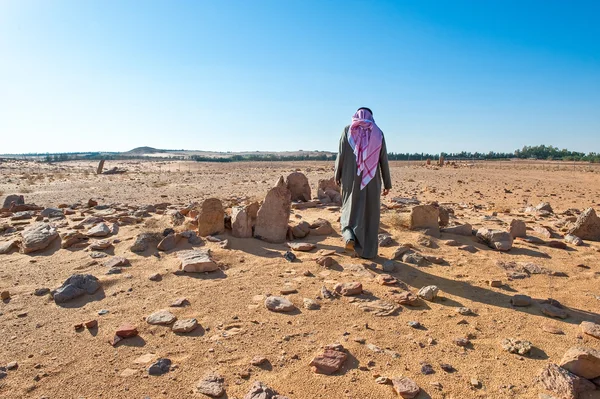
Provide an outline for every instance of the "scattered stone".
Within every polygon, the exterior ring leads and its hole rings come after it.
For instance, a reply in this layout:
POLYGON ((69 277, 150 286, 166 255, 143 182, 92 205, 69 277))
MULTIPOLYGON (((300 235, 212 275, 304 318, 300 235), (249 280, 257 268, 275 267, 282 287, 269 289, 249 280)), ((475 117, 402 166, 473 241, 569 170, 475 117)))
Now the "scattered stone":
POLYGON ((137 253, 145 252, 149 247, 152 244, 160 242, 162 239, 162 235, 155 233, 140 233, 136 238, 134 244, 130 247, 130 251, 137 253))
POLYGON ((566 234, 564 238, 565 242, 570 243, 576 246, 580 246, 584 245, 584 243, 582 239, 572 234, 566 234))
POLYGON ((483 242, 491 248, 501 251, 508 251, 512 248, 513 242, 513 238, 510 233, 505 231, 488 229, 486 228, 481 228, 477 231, 476 235, 479 240, 483 242))
POLYGON ((313 367, 313 371, 316 373, 329 375, 334 373, 340 369, 348 357, 341 345, 336 344, 326 346, 323 353, 316 356, 312 359, 309 365, 313 367))
POLYGON ((440 230, 444 233, 459 235, 464 236, 471 236, 472 234, 473 229, 471 225, 467 223, 464 223, 466 224, 451 226, 453 227, 446 227, 440 230))
POLYGON ((360 299, 355 298, 355 299, 352 303, 356 305, 360 309, 366 312, 370 312, 375 316, 389 316, 393 314, 397 310, 397 306, 391 303, 380 300, 360 299))
POLYGON ((428 301, 433 301, 437 296, 439 292, 439 290, 437 286, 431 285, 432 286, 427 286, 423 287, 418 291, 417 296, 424 299, 428 301))
POLYGON ((422 364, 421 371, 422 374, 425 375, 430 375, 435 373, 435 371, 431 365, 426 363, 424 364, 422 364))
POLYGON ((210 272, 218 270, 218 266, 211 258, 209 249, 193 249, 195 250, 190 250, 178 252, 178 257, 181 262, 181 270, 191 273, 194 272, 198 273, 205 272, 210 272))
POLYGON ((43 287, 45 288, 39 288, 34 291, 34 295, 37 296, 42 296, 46 295, 50 293, 50 290, 51 289, 43 287))
POLYGON ((469 253, 474 253, 478 251, 476 247, 472 245, 462 245, 457 248, 457 249, 462 251, 471 252, 469 253))
POLYGON ((21 243, 21 252, 25 254, 42 250, 48 247, 53 240, 59 236, 56 228, 46 223, 38 223, 24 230, 21 234, 22 238, 21 243))
POLYGON ((304 221, 292 227, 292 234, 295 238, 300 239, 305 237, 311 232, 310 224, 304 221))
POLYGON ((286 185, 282 177, 280 177, 276 185, 268 192, 262 205, 258 211, 254 236, 268 242, 279 243, 284 242, 287 236, 288 225, 291 209, 291 194, 286 185))
POLYGON ((470 315, 474 315, 474 313, 470 308, 466 307, 460 307, 458 308, 457 309, 457 313, 459 313, 461 315, 466 316, 470 315))
POLYGON ((268 362, 267 358, 263 356, 259 356, 257 355, 251 359, 250 364, 254 366, 260 366, 268 362))
POLYGON ((170 234, 165 237, 158 243, 157 248, 160 251, 167 251, 171 250, 175 248, 177 244, 178 238, 176 234, 170 234))
POLYGON ((421 229, 431 229, 439 231, 439 209, 432 205, 417 205, 412 208, 410 214, 407 227, 412 230, 421 229))
POLYGON ((600 325, 592 322, 584 321, 580 323, 580 327, 581 331, 588 335, 589 335, 598 339, 600 339, 600 325))
POLYGON ((259 381, 255 381, 254 383, 248 392, 242 399, 290 399, 286 397, 277 394, 277 392, 268 387, 259 381))
POLYGON ((19 242, 16 240, 9 240, 11 241, 1 242, 0 245, 0 254, 5 254, 9 253, 12 249, 17 247, 19 242))
POLYGON ((580 214, 572 228, 568 230, 568 234, 571 234, 578 237, 583 240, 600 241, 600 219, 593 208, 589 208, 580 214))
POLYGON ((408 291, 403 291, 401 292, 393 295, 393 299, 398 303, 402 305, 414 306, 418 306, 419 304, 419 298, 415 295, 412 293, 408 291))
POLYGON ((397 248, 392 256, 392 259, 396 260, 401 259, 404 254, 410 250, 410 248, 406 246, 401 246, 397 248))
POLYGON ((9 370, 14 370, 18 369, 18 363, 15 361, 11 361, 13 362, 9 362, 6 366, 6 369, 9 370))
POLYGON ((159 273, 153 273, 147 278, 151 281, 153 281, 157 282, 162 280, 162 275, 159 273))
POLYGON ((128 323, 126 323, 119 326, 120 327, 116 329, 115 335, 122 338, 128 338, 133 337, 138 335, 138 332, 136 327, 128 323))
POLYGON ((526 225, 524 221, 516 219, 513 219, 510 224, 510 228, 509 231, 510 235, 514 238, 521 237, 526 237, 527 233, 526 232, 526 225))
POLYGON ((553 248, 562 249, 567 249, 568 247, 566 243, 562 241, 553 240, 546 242, 546 245, 553 248))
POLYGON ((224 383, 224 379, 221 375, 211 372, 205 375, 197 384, 197 392, 212 397, 217 398, 223 396, 225 393, 224 383))
POLYGON ((7 210, 11 208, 11 205, 24 205, 25 203, 24 196, 22 195, 18 195, 14 194, 12 195, 7 195, 4 199, 2 208, 3 210, 7 210))
POLYGON ((420 391, 420 387, 416 383, 416 382, 407 377, 399 377, 397 378, 393 378, 392 381, 394 389, 402 398, 407 399, 413 399, 418 395, 420 391))
POLYGON ((283 297, 270 296, 265 299, 265 304, 266 308, 272 311, 279 312, 288 312, 292 311, 296 309, 295 305, 287 299, 283 297))
POLYGON ((410 321, 406 324, 410 327, 416 329, 420 329, 422 327, 420 322, 416 321, 410 321))
POLYGON ((392 237, 388 234, 379 234, 378 237, 378 245, 381 247, 388 247, 394 245, 394 241, 392 237))
POLYGON ((322 256, 316 259, 316 263, 326 268, 330 268, 335 265, 336 261, 330 256, 322 256))
POLYGON ((198 323, 196 319, 194 318, 190 318, 192 319, 187 319, 177 320, 174 324, 172 328, 172 331, 178 333, 188 333, 194 330, 198 327, 198 323))
POLYGON ((379 274, 376 279, 379 284, 384 285, 396 285, 398 282, 398 280, 392 276, 388 274, 379 274))
POLYGON ((112 245, 111 241, 107 240, 99 240, 92 242, 89 247, 92 250, 103 250, 108 248, 112 246, 112 245))
POLYGON ((382 376, 377 378, 376 378, 375 382, 378 384, 384 385, 389 384, 391 383, 391 379, 387 377, 382 376))
POLYGON ((564 355, 560 363, 560 366, 574 374, 580 377, 588 379, 592 379, 600 377, 600 351, 594 349, 582 347, 570 347, 564 355))
POLYGON ((491 287, 497 288, 502 287, 503 283, 501 280, 488 280, 488 285, 491 287))
POLYGON ((308 310, 318 310, 320 307, 319 303, 312 299, 308 298, 304 298, 303 301, 303 307, 308 310))
POLYGON ((328 299, 332 299, 334 296, 332 292, 324 286, 322 286, 320 291, 323 298, 328 299))
POLYGON ((329 235, 333 233, 334 232, 333 227, 332 227, 330 222, 324 219, 319 218, 314 222, 310 225, 311 230, 310 231, 312 235, 329 235))
POLYGON ((231 218, 232 224, 232 236, 240 238, 248 238, 252 237, 252 227, 253 223, 251 218, 245 207, 237 206, 232 208, 232 214, 231 218))
POLYGON ((86 293, 90 295, 95 293, 100 288, 100 284, 98 280, 95 276, 88 274, 83 275, 81 274, 73 274, 62 284, 63 285, 51 293, 56 304, 67 302, 77 297, 82 296, 86 293))
POLYGON ((456 338, 452 341, 458 346, 463 347, 468 347, 471 343, 469 339, 464 337, 459 337, 461 338, 456 338))
POLYGON ((162 375, 170 371, 171 363, 172 363, 170 359, 164 358, 160 358, 148 368, 148 371, 149 375, 157 376, 162 375))
POLYGON ((357 295, 361 294, 363 290, 361 282, 351 282, 349 283, 337 283, 334 287, 334 291, 340 295, 344 296, 348 296, 357 295))
POLYGON ((541 309, 542 313, 550 317, 554 317, 562 319, 566 319, 569 315, 567 311, 551 304, 543 304, 542 306, 541 304, 541 309))
POLYGON ((316 248, 317 247, 316 245, 312 243, 300 242, 291 242, 286 245, 291 249, 295 251, 299 251, 306 252, 310 251, 316 248))
POLYGON ((294 262, 297 258, 291 251, 286 251, 283 256, 286 261, 290 262, 294 262))
POLYGON ((5 291, 0 292, 0 300, 1 300, 5 301, 10 299, 10 292, 7 290, 3 290, 5 291))
POLYGON ((446 372, 449 373, 455 372, 456 370, 452 365, 444 363, 441 363, 440 366, 441 369, 446 372))
POLYGON ((475 388, 479 388, 481 387, 481 383, 478 379, 474 378, 471 378, 470 382, 471 386, 475 388))
POLYGON ((183 307, 190 304, 187 298, 178 298, 169 305, 172 307, 183 307))
POLYGON ((549 363, 542 369, 536 378, 536 382, 540 384, 546 389, 556 394, 562 399, 577 399, 581 393, 595 390, 595 385, 586 379, 577 376, 565 369, 560 367, 555 364, 549 363))
POLYGON ((109 259, 102 264, 106 267, 112 268, 119 267, 129 265, 129 260, 123 257, 118 256, 114 256, 109 259))
POLYGON ((168 325, 173 323, 178 318, 167 310, 161 310, 149 315, 146 319, 146 323, 153 325, 168 325))
POLYGON ((280 290, 280 294, 283 295, 288 295, 293 294, 298 292, 296 288, 292 287, 285 287, 281 289, 280 290))
POLYGON ((410 264, 414 264, 418 266, 425 266, 427 263, 426 259, 421 255, 417 253, 410 251, 409 251, 402 256, 402 262, 410 264))
POLYGON ((85 234, 89 237, 104 237, 109 235, 110 233, 110 228, 104 223, 100 223, 90 229, 85 234))
POLYGON ((342 198, 340 192, 340 187, 336 183, 333 177, 332 178, 319 180, 318 185, 318 190, 317 194, 318 198, 322 203, 327 205, 330 204, 342 206, 342 198))
POLYGON ((529 353, 532 347, 531 342, 525 340, 521 340, 510 338, 502 340, 501 344, 502 348, 510 353, 513 353, 521 355, 525 355, 529 353))
POLYGON ((512 297, 510 301, 513 306, 518 307, 525 307, 530 306, 532 302, 532 298, 526 295, 522 295, 518 294, 512 297))
POLYGON ((545 324, 541 327, 543 331, 553 334, 558 335, 563 335, 564 333, 565 332, 561 329, 551 325, 545 324))

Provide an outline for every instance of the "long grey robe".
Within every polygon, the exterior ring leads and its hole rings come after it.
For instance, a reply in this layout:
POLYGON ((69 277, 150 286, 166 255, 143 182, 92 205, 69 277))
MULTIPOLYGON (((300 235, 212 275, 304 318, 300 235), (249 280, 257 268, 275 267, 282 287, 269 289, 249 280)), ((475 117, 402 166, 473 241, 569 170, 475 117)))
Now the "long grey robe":
POLYGON ((380 218, 380 201, 382 178, 385 189, 392 189, 391 176, 390 176, 385 136, 383 140, 377 170, 372 180, 361 190, 361 176, 357 176, 357 168, 356 157, 347 139, 349 126, 346 126, 340 139, 339 152, 336 161, 335 177, 336 181, 341 182, 342 203, 341 227, 344 240, 355 240, 355 249, 358 255, 364 258, 373 258, 377 256, 378 250, 378 237, 380 218))

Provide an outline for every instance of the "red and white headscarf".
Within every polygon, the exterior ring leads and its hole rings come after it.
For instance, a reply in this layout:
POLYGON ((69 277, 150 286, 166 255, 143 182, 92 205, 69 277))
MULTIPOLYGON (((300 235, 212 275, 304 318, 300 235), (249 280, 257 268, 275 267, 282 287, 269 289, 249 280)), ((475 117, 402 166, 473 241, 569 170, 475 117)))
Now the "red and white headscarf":
POLYGON ((378 165, 383 139, 383 134, 375 122, 372 113, 366 109, 359 109, 354 115, 348 133, 348 141, 353 150, 356 157, 357 167, 357 175, 362 177, 360 190, 361 190, 374 178, 378 165))

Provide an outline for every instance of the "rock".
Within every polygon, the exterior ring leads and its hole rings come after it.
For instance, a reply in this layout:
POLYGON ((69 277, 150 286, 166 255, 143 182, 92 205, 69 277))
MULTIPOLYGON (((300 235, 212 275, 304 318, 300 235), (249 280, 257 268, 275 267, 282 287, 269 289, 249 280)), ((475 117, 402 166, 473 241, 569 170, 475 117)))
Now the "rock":
POLYGON ((232 236, 239 238, 248 238, 252 237, 252 220, 245 207, 237 206, 232 208, 232 236))
POLYGON ((342 346, 338 344, 326 346, 323 353, 316 355, 309 364, 315 373, 330 375, 334 373, 340 369, 348 357, 342 346))
POLYGON ((475 314, 472 309, 471 309, 467 307, 460 307, 456 310, 458 314, 465 316, 471 315, 475 315, 475 314))
POLYGON ((223 233, 225 230, 224 221, 225 213, 221 201, 216 198, 211 198, 206 200, 201 204, 197 218, 198 226, 198 234, 203 237, 223 233))
POLYGON ((541 226, 534 226, 533 229, 536 234, 544 238, 548 239, 552 237, 552 233, 551 232, 548 228, 541 226))
POLYGON ((513 239, 510 233, 504 231, 498 230, 493 230, 485 228, 480 228, 476 234, 477 238, 483 242, 491 248, 501 251, 507 251, 511 249, 513 244, 513 239))
POLYGON ((565 242, 556 240, 551 240, 546 243, 546 245, 553 248, 562 249, 567 249, 568 247, 565 242))
POLYGON ((422 328, 422 326, 420 322, 416 321, 410 321, 406 324, 410 327, 413 328, 418 329, 422 328))
POLYGON ((532 301, 531 297, 524 295, 517 294, 512 297, 510 301, 513 306, 518 307, 526 307, 531 305, 532 301))
POLYGON ((185 217, 181 212, 174 210, 170 211, 168 211, 167 215, 170 215, 171 221, 174 227, 175 226, 181 226, 185 221, 185 217))
POLYGON ((410 264, 414 264, 418 266, 424 266, 427 264, 427 260, 421 255, 417 253, 410 251, 409 251, 402 256, 402 262, 410 264))
POLYGON ((580 327, 581 331, 588 335, 589 335, 598 339, 600 339, 600 325, 592 322, 583 321, 582 323, 581 321, 580 327))
POLYGON ((443 228, 441 231, 444 233, 459 235, 466 236, 470 236, 472 235, 472 231, 473 229, 471 225, 467 223, 461 225, 457 225, 450 227, 443 228))
POLYGON ((549 202, 543 202, 539 204, 534 208, 538 211, 543 211, 551 213, 553 213, 553 210, 549 202))
POLYGON ((424 299, 428 301, 433 301, 437 296, 439 292, 439 290, 437 286, 431 285, 432 286, 427 286, 423 287, 418 291, 417 296, 424 299))
POLYGON ((103 263, 104 266, 109 268, 113 268, 118 267, 129 265, 129 260, 123 257, 118 256, 114 256, 109 259, 103 263))
POLYGON ((161 310, 149 315, 146 319, 146 323, 153 325, 167 325, 171 324, 177 320, 177 317, 170 312, 166 310, 161 310))
POLYGON ((411 379, 407 377, 399 377, 394 379, 393 377, 392 382, 394 389, 402 398, 406 399, 410 399, 414 398, 418 395, 420 391, 420 387, 416 383, 416 382, 411 379))
POLYGON ((206 249, 200 250, 194 250, 182 251, 178 253, 178 257, 181 261, 181 269, 185 272, 209 272, 218 270, 218 266, 212 259, 210 255, 210 250, 206 249))
POLYGON ((579 377, 564 369, 554 364, 549 363, 539 373, 535 380, 546 389, 556 394, 562 399, 577 399, 581 393, 595 390, 595 385, 586 379, 579 377))
POLYGON ((255 356, 251 359, 250 364, 257 367, 262 365, 268 362, 267 358, 263 356, 257 356, 259 355, 255 356))
POLYGON ((459 337, 461 338, 456 338, 452 341, 458 346, 463 347, 468 347, 471 343, 469 339, 464 337, 459 337))
POLYGON ((92 250, 103 250, 108 248, 112 246, 112 245, 111 241, 107 240, 99 240, 92 242, 89 247, 92 250))
POLYGON ((445 206, 441 206, 438 208, 439 212, 439 225, 440 227, 444 227, 448 225, 449 224, 450 214, 454 212, 451 208, 443 207, 445 206))
POLYGON ((170 371, 171 364, 171 360, 166 358, 160 358, 148 368, 148 372, 150 376, 151 375, 157 376, 162 375, 170 371))
POLYGON ((130 247, 130 251, 137 253, 145 252, 149 247, 152 244, 160 242, 162 240, 162 236, 157 233, 140 233, 136 238, 134 244, 130 247))
POLYGON ((5 290, 0 292, 0 300, 5 301, 11 298, 10 293, 8 290, 5 290))
POLYGON ((284 242, 287 236, 288 225, 291 209, 291 194, 284 182, 281 176, 276 185, 268 192, 262 205, 258 211, 254 236, 268 242, 279 243, 284 242))
POLYGON ((417 205, 412 208, 410 214, 407 227, 412 230, 421 229, 432 229, 439 232, 439 212, 438 208, 432 205, 417 205))
POLYGON ((48 288, 39 288, 35 290, 34 293, 35 296, 42 296, 46 295, 50 293, 50 289, 48 288))
POLYGON ((600 219, 593 208, 588 208, 578 216, 577 220, 572 228, 568 230, 568 234, 571 234, 576 236, 583 240, 600 241, 600 219))
POLYGON ((183 297, 179 298, 178 298, 171 303, 170 306, 171 307, 183 307, 189 305, 190 303, 187 298, 183 297))
POLYGON ((333 233, 334 231, 329 221, 320 218, 310 225, 311 231, 310 229, 311 234, 316 235, 329 235, 333 233))
POLYGON ((327 204, 342 205, 342 198, 340 192, 340 187, 336 183, 333 177, 332 178, 319 180, 318 185, 318 190, 317 194, 318 198, 323 204, 327 204))
POLYGON ((303 221, 298 224, 297 225, 292 227, 292 233, 294 237, 298 239, 306 237, 310 232, 311 231, 310 226, 311 225, 307 222, 303 221))
POLYGON ((190 318, 192 319, 187 319, 177 320, 174 324, 172 328, 172 331, 178 333, 188 333, 194 330, 198 327, 198 323, 196 319, 194 318, 190 318))
POLYGON ((388 274, 379 274, 376 279, 379 284, 384 285, 396 285, 398 282, 398 280, 392 276, 388 274))
POLYGON ((9 370, 14 370, 18 369, 18 363, 15 361, 11 361, 13 362, 9 362, 6 366, 6 369, 9 370))
POLYGON ((509 231, 510 235, 514 238, 521 237, 525 237, 527 236, 526 229, 526 225, 524 221, 516 219, 513 219, 510 224, 510 228, 509 231))
POLYGON ((167 251, 171 250, 175 248, 177 243, 177 238, 175 234, 169 234, 158 243, 157 248, 158 250, 163 251, 167 251))
POLYGON ((109 235, 110 233, 110 229, 105 223, 101 223, 96 225, 87 231, 86 234, 89 237, 104 237, 109 235))
POLYGON ((308 179, 303 173, 298 172, 294 172, 287 176, 286 180, 286 184, 287 188, 290 192, 291 196, 291 201, 296 201, 307 202, 311 200, 311 190, 308 179))
POLYGON ((562 319, 566 319, 569 315, 567 311, 551 304, 544 304, 540 306, 542 313, 548 316, 562 319))
POLYGON ((564 333, 564 331, 557 327, 546 324, 545 324, 541 327, 543 331, 553 334, 558 335, 563 335, 564 333))
POLYGON ((221 375, 211 372, 205 375, 197 384, 197 392, 212 397, 217 398, 223 396, 225 393, 224 383, 224 379, 221 375))
POLYGON ((295 251, 299 251, 306 252, 310 251, 316 248, 317 247, 316 245, 312 243, 298 242, 291 242, 286 245, 291 249, 295 251))
POLYGON ((487 281, 490 287, 492 287, 497 288, 502 287, 503 283, 501 280, 489 280, 487 281))
POLYGON ((303 307, 308 310, 318 310, 320 307, 319 303, 312 299, 308 298, 303 298, 303 307))
POLYGON ((379 234, 378 237, 378 245, 381 247, 388 247, 394 245, 394 241, 392 237, 388 234, 379 234))
POLYGON ((89 240, 87 236, 76 230, 70 230, 61 234, 61 248, 65 249, 70 247, 81 242, 89 240))
POLYGON ((138 332, 136 327, 128 323, 125 323, 120 326, 116 329, 115 335, 122 338, 128 338, 133 337, 138 335, 138 332))
POLYGON ((521 355, 525 355, 529 353, 532 347, 531 342, 525 340, 521 340, 510 338, 502 340, 501 344, 502 348, 510 353, 513 353, 521 355))
POLYGON ((162 275, 159 273, 153 273, 147 278, 151 281, 153 281, 157 282, 162 280, 162 275))
POLYGON ((296 309, 293 303, 287 299, 283 297, 270 296, 266 298, 265 303, 266 308, 272 311, 279 312, 288 312, 292 311, 296 309))
POLYGON ((588 379, 592 379, 600 377, 600 351, 594 349, 582 347, 570 347, 564 355, 559 365, 577 376, 588 379))
POLYGON ((323 267, 328 268, 332 267, 336 263, 334 259, 330 256, 322 256, 316 259, 316 263, 323 267))
POLYGON ((349 283, 337 283, 334 287, 334 291, 340 295, 344 296, 348 296, 357 295, 361 294, 363 290, 361 282, 351 282, 349 283))
POLYGON ((378 317, 389 316, 395 313, 398 308, 395 304, 379 300, 362 299, 358 299, 352 302, 355 305, 360 309, 366 312, 368 312, 378 317))
POLYGON ((25 203, 24 197, 23 195, 19 195, 13 194, 14 195, 9 195, 4 198, 2 209, 3 209, 7 210, 11 208, 11 205, 20 205, 24 205, 25 203))
POLYGON ((62 285, 62 286, 52 292, 52 295, 55 303, 63 303, 85 294, 93 294, 100 288, 100 284, 98 280, 95 276, 88 274, 83 275, 81 274, 74 274, 67 279, 62 285))
POLYGON ((21 253, 29 253, 42 250, 48 247, 53 240, 59 236, 56 228, 46 223, 38 223, 24 230, 21 234, 22 238, 21 243, 21 253))
POLYGON ((462 245, 458 247, 459 250, 468 252, 473 253, 474 253, 478 251, 473 245, 462 245))
POLYGON ((583 246, 584 244, 583 240, 580 238, 572 234, 566 234, 564 238, 565 242, 570 243, 576 246, 583 246))
POLYGON ((17 247, 18 245, 18 241, 16 240, 9 240, 11 241, 1 242, 0 245, 0 254, 5 254, 9 253, 12 249, 17 247))
POLYGON ((393 295, 393 299, 398 303, 402 305, 417 306, 419 303, 419 298, 415 295, 412 293, 408 291, 404 291, 393 295))
POLYGON ((252 386, 248 392, 242 399, 290 399, 286 397, 277 394, 277 392, 268 387, 259 381, 255 381, 252 386))
POLYGON ((410 248, 406 246, 401 246, 397 248, 392 256, 392 259, 395 260, 401 259, 402 255, 403 255, 410 250, 410 248))

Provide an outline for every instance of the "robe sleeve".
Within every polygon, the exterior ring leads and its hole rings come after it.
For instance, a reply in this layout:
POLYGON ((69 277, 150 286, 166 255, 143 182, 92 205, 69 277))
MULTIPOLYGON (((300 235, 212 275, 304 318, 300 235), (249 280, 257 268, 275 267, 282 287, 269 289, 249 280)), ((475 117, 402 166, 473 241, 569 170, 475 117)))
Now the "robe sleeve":
POLYGON ((339 185, 341 184, 343 168, 344 151, 345 145, 346 132, 346 128, 345 128, 340 139, 339 144, 339 148, 336 160, 335 171, 335 182, 339 185))
POLYGON ((388 190, 392 189, 392 184, 390 172, 389 167, 387 149, 385 139, 383 136, 382 146, 380 154, 379 164, 382 178, 383 182, 384 188, 388 190))

